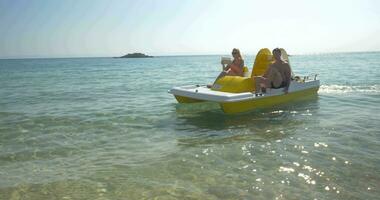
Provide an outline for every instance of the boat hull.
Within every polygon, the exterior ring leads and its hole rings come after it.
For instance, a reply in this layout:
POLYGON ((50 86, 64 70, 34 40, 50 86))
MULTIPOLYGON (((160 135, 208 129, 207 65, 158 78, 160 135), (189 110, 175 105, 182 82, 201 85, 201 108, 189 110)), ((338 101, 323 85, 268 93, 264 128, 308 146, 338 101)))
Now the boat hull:
POLYGON ((301 82, 292 81, 289 87, 288 93, 284 94, 284 88, 274 89, 267 89, 266 93, 244 92, 237 93, 218 91, 199 85, 175 87, 168 91, 169 93, 173 94, 179 103, 214 102, 220 104, 222 110, 226 113, 232 114, 235 113, 245 112, 256 109, 270 107, 279 104, 301 100, 313 95, 316 95, 320 85, 319 80, 315 80, 311 81, 301 82))
POLYGON ((174 95, 176 99, 179 103, 195 103, 204 102, 204 100, 201 100, 193 98, 183 96, 175 95, 174 95))
POLYGON ((220 103, 220 105, 222 109, 225 113, 232 114, 250 111, 253 110, 262 108, 266 108, 281 104, 292 102, 296 101, 303 100, 310 97, 311 96, 316 96, 318 91, 319 87, 315 87, 317 88, 312 88, 281 95, 275 96, 271 96, 258 99, 253 99, 244 101, 220 103))

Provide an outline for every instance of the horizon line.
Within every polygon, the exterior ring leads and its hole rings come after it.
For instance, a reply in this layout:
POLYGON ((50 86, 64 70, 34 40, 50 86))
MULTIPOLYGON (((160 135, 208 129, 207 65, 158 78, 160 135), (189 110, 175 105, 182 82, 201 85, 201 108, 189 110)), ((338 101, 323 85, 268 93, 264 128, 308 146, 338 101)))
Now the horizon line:
MULTIPOLYGON (((19 60, 26 59, 71 59, 90 58, 118 58, 120 57, 110 56, 65 56, 59 57, 61 56, 45 57, 41 56, 41 57, 37 56, 35 57, 8 57, 1 58, 0 56, 0 60, 16 60, 21 59, 19 60)), ((336 54, 340 54, 361 53, 375 53, 380 52, 380 50, 372 50, 368 51, 347 51, 327 52, 321 52, 307 53, 289 54, 289 56, 293 56, 312 55, 317 55, 336 54)), ((163 55, 153 55, 153 59, 155 57, 178 57, 205 56, 223 56, 228 54, 217 53, 203 54, 194 54, 190 53, 188 54, 175 54, 169 55, 171 54, 163 55)), ((257 55, 255 54, 247 53, 249 54, 243 54, 243 56, 246 55, 257 55)))

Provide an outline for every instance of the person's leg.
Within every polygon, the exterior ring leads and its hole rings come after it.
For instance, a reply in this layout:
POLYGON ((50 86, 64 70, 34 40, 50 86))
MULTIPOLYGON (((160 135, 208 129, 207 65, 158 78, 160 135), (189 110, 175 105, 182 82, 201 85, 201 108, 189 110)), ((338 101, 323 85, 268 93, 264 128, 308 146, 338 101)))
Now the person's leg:
POLYGON ((237 76, 239 75, 234 72, 235 71, 230 70, 228 71, 227 71, 226 75, 231 76, 237 76))
POLYGON ((260 76, 254 76, 256 77, 252 77, 254 78, 255 92, 255 93, 259 93, 261 91, 260 84, 262 80, 262 77, 260 76))
POLYGON ((231 70, 227 70, 229 71, 225 71, 221 72, 215 80, 213 84, 212 85, 207 85, 208 88, 211 88, 212 86, 213 85, 217 82, 217 80, 223 77, 228 75, 229 76, 237 76, 239 75, 235 73, 231 70))
POLYGON ((214 83, 219 79, 229 74, 227 73, 229 72, 224 71, 222 72, 221 72, 215 80, 214 83))
POLYGON ((238 75, 231 70, 228 70, 226 71, 221 72, 214 82, 214 83, 219 79, 223 77, 228 75, 229 76, 236 76, 238 75))
POLYGON ((213 84, 208 84, 207 86, 208 88, 212 88, 212 87, 217 81, 219 79, 227 75, 227 72, 226 71, 222 71, 215 80, 213 84))
POLYGON ((256 76, 255 78, 254 76, 255 86, 255 93, 262 93, 261 88, 266 88, 271 86, 269 86, 270 84, 269 79, 261 76, 256 76))
POLYGON ((282 78, 280 73, 275 69, 271 70, 271 71, 268 76, 269 82, 269 86, 267 87, 272 87, 277 88, 281 86, 282 82, 282 78))

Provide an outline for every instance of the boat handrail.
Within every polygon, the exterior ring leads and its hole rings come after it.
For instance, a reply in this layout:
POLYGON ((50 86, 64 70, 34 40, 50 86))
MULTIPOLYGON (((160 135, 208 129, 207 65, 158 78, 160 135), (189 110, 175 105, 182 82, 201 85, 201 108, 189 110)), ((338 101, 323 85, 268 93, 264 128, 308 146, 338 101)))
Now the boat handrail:
POLYGON ((313 81, 317 80, 317 76, 320 74, 314 73, 307 75, 300 75, 292 77, 292 81, 293 80, 300 82, 304 82, 309 81, 315 80, 313 81))

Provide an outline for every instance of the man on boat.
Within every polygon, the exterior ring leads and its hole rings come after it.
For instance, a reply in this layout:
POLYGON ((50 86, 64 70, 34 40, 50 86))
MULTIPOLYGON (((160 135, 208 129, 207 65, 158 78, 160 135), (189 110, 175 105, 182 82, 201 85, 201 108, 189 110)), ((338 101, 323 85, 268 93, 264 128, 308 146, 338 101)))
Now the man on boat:
POLYGON ((280 88, 284 88, 283 92, 288 93, 288 89, 291 81, 291 69, 289 64, 285 61, 281 59, 281 51, 279 48, 275 48, 272 52, 274 58, 274 62, 270 65, 263 76, 259 76, 255 77, 255 88, 256 93, 264 92, 266 91, 261 91, 261 88, 276 88, 274 89, 280 88))

